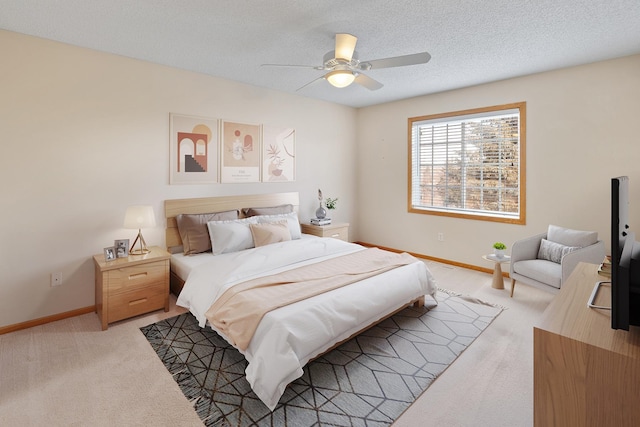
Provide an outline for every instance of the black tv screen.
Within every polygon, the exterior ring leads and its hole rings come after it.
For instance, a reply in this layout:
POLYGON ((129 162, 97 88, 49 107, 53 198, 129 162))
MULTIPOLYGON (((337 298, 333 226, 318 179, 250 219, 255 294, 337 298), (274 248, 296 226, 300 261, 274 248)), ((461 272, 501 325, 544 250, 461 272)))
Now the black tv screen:
POLYGON ((635 234, 629 230, 629 179, 625 175, 611 180, 611 263, 612 267, 611 274, 611 325, 613 329, 629 330, 630 325, 640 325, 640 244, 635 241, 635 234))
POLYGON ((629 295, 625 285, 626 280, 621 281, 620 260, 629 228, 628 223, 629 199, 629 180, 627 176, 612 178, 611 183, 611 262, 612 266, 611 277, 611 285, 612 313, 611 320, 613 329, 628 329, 628 310, 625 295, 629 295))

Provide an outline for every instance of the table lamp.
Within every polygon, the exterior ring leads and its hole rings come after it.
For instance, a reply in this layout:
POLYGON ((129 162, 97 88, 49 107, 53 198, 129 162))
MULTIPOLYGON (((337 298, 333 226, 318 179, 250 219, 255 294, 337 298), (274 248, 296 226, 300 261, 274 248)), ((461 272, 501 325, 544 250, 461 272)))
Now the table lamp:
POLYGON ((138 235, 132 245, 130 250, 130 254, 135 255, 140 255, 149 253, 150 251, 147 247, 141 232, 141 228, 149 227, 153 227, 156 225, 154 212, 152 206, 137 205, 128 207, 125 214, 124 227, 130 229, 138 229, 138 235), (135 249, 135 246, 138 241, 140 242, 139 249, 135 249))

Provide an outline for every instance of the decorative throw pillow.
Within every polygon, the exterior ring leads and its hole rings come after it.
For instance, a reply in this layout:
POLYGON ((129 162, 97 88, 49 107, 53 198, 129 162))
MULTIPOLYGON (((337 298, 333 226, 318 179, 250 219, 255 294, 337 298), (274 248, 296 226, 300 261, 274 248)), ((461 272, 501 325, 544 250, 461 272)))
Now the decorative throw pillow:
POLYGON ((211 239, 212 250, 214 255, 218 255, 223 253, 236 252, 254 247, 253 239, 249 225, 258 223, 255 218, 245 218, 232 221, 209 221, 207 225, 211 239))
POLYGON ((211 251, 211 241, 207 227, 207 222, 212 221, 234 220, 238 218, 239 211, 235 210, 221 212, 198 214, 181 214, 176 216, 176 220, 179 232, 183 245, 183 251, 185 255, 188 255, 211 251))
POLYGON ((258 207, 242 208, 242 212, 244 217, 249 217, 261 215, 273 215, 290 213, 294 211, 293 205, 289 204, 282 205, 270 207, 258 207))
POLYGON ((537 258, 551 261, 556 263, 560 263, 563 256, 567 254, 581 248, 572 246, 567 246, 554 242, 550 241, 546 239, 542 239, 537 258))
POLYGON ((250 227, 255 247, 265 246, 266 245, 291 240, 291 236, 288 225, 286 220, 282 220, 282 221, 258 224, 250 224, 250 227))
POLYGON ((260 215, 255 217, 259 223, 268 223, 279 222, 283 220, 286 220, 292 240, 296 240, 301 238, 301 230, 297 212, 289 212, 291 213, 272 215, 260 215))
POLYGON ((597 241, 597 232, 587 231, 575 230, 553 225, 548 225, 547 238, 550 241, 558 243, 566 246, 577 247, 586 247, 595 244, 597 241))

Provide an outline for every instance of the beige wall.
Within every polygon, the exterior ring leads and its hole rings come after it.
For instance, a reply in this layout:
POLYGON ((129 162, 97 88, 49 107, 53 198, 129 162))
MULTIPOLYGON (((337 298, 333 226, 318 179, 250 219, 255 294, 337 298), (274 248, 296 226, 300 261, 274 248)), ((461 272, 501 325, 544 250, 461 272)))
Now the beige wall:
POLYGON ((640 234, 640 55, 620 59, 533 75, 361 109, 358 113, 357 137, 359 157, 357 226, 362 240, 386 246, 483 267, 492 267, 481 260, 481 254, 491 253, 491 243, 502 240, 509 246, 519 238, 545 231, 549 223, 581 229, 596 230, 609 246, 610 177, 629 174, 631 191, 631 226, 640 234), (510 103, 521 101, 527 102, 527 225, 516 225, 407 213, 407 118, 423 115, 510 103), (437 241, 438 232, 444 233, 444 242, 437 241))
POLYGON ((321 186, 326 196, 341 198, 336 219, 352 222, 351 238, 487 268, 481 257, 497 239, 509 245, 518 238, 542 231, 550 223, 598 231, 603 239, 609 240, 609 178, 625 174, 632 178, 632 227, 640 231, 640 138, 637 125, 640 115, 640 55, 468 88, 358 110, 8 32, 0 30, 0 148, 0 165, 2 220, 0 227, 0 327, 94 305, 92 256, 119 238, 135 238, 135 232, 121 228, 125 210, 131 204, 153 204, 159 226, 143 232, 149 244, 164 245, 162 205, 164 199, 284 191, 300 191, 302 218, 311 217, 316 207, 316 189, 321 186), (527 225, 520 226, 407 213, 407 117, 508 103, 527 101, 527 225), (247 122, 291 126, 297 131, 297 181, 292 183, 264 184, 170 186, 168 182, 169 112, 247 122), (49 287, 49 273, 62 271, 64 284, 56 288, 49 287), (444 232, 445 242, 437 242, 437 233, 444 232))
POLYGON ((355 137, 356 109, 281 93, 202 75, 8 32, 0 30, 0 168, 2 219, 0 226, 0 327, 94 305, 94 275, 91 257, 120 238, 134 239, 136 232, 122 228, 126 207, 133 204, 152 204, 155 210, 159 227, 143 231, 148 244, 164 246, 162 207, 165 199, 299 190, 301 198, 301 218, 309 219, 317 207, 317 188, 321 187, 327 197, 340 197, 339 209, 334 215, 339 220, 352 221, 355 203, 356 164, 355 137), (244 122, 288 126, 296 129, 297 153, 297 180, 291 183, 186 185, 169 186, 169 116, 170 112, 244 122), (63 286, 50 288, 50 272, 63 272, 63 286))

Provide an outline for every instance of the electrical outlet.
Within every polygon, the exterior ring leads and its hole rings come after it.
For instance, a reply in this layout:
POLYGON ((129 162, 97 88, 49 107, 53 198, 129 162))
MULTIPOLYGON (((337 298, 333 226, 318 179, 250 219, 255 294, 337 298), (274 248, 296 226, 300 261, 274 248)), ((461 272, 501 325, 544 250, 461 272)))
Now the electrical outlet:
POLYGON ((56 273, 51 273, 51 284, 50 282, 51 287, 59 286, 62 285, 62 272, 54 272, 56 273))
POLYGON ((444 234, 441 232, 439 232, 437 236, 439 242, 440 241, 444 241, 444 234))

